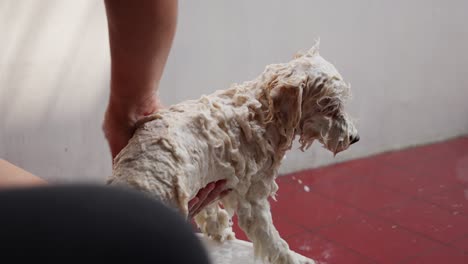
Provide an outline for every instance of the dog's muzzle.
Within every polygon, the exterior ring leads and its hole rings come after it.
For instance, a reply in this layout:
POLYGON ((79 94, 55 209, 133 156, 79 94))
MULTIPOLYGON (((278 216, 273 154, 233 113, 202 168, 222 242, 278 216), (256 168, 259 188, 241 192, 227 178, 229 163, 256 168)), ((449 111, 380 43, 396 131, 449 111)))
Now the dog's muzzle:
POLYGON ((353 136, 350 136, 349 138, 350 144, 353 144, 359 141, 360 140, 360 136, 357 134, 353 136))

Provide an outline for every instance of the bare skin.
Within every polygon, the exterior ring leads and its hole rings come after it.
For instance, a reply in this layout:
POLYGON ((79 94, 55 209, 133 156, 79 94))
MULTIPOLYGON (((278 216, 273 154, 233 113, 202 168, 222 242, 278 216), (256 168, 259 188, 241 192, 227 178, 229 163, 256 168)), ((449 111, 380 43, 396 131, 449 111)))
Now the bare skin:
MULTIPOLYGON (((137 120, 162 108, 157 95, 159 85, 175 34, 177 19, 177 0, 140 0, 136 1, 118 0, 105 0, 108 25, 111 56, 111 92, 103 126, 104 132, 109 144, 113 159, 125 146, 133 134, 137 120)), ((189 202, 189 216, 192 217, 206 206, 228 192, 224 190, 225 181, 219 181, 208 184, 205 188, 200 190, 196 197, 189 202)))
POLYGON ((44 180, 21 168, 5 160, 0 159, 0 189, 5 188, 21 187, 30 186, 41 186, 47 184, 44 180))

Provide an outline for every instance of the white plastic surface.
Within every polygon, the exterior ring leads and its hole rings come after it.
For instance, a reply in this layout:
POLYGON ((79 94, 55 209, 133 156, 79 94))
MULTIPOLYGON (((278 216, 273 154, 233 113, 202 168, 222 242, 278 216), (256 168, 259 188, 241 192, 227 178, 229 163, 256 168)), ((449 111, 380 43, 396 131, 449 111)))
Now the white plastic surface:
POLYGON ((259 260, 255 261, 252 243, 236 239, 223 242, 223 243, 218 242, 206 237, 201 234, 197 234, 200 238, 208 251, 213 264, 261 264, 265 263, 259 260))
POLYGON ((197 234, 206 248, 213 264, 269 264, 269 262, 264 262, 260 260, 255 260, 254 255, 253 247, 252 243, 237 239, 226 241, 222 243, 218 242, 206 237, 201 234, 197 234))

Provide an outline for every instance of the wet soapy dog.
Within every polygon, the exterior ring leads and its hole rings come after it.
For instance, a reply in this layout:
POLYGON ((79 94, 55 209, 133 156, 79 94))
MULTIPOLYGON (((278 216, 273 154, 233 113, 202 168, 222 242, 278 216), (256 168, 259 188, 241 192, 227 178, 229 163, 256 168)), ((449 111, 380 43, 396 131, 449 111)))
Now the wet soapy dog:
POLYGON ((303 151, 309 148, 313 142, 318 142, 334 154, 345 150, 360 139, 352 121, 345 111, 345 102, 349 95, 350 86, 345 82, 334 66, 319 55, 318 43, 308 51, 297 55, 290 62, 270 65, 254 80, 234 85, 228 89, 218 91, 197 100, 184 101, 141 120, 133 137, 114 160, 113 174, 107 184, 125 185, 142 191, 177 209, 184 215, 188 214, 188 201, 196 195, 199 189, 214 181, 227 180, 226 188, 233 190, 219 201, 205 208, 194 219, 204 234, 220 241, 233 238, 231 217, 237 213, 239 224, 253 243, 256 255, 274 264, 293 263, 313 263, 313 261, 293 253, 274 227, 268 200, 278 189, 275 179, 285 152, 291 148, 294 139, 298 137, 303 151))

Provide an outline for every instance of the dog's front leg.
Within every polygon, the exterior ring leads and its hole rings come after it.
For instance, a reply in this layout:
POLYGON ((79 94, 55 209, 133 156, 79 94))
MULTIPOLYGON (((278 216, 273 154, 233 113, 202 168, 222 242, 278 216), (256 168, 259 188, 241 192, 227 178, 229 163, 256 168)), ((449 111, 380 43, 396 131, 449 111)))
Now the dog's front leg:
POLYGON ((268 200, 265 198, 260 200, 250 201, 244 199, 239 202, 238 213, 239 226, 241 227, 251 241, 253 242, 255 255, 258 256, 272 264, 313 264, 314 261, 296 254, 289 250, 289 246, 280 236, 273 224, 268 200))

